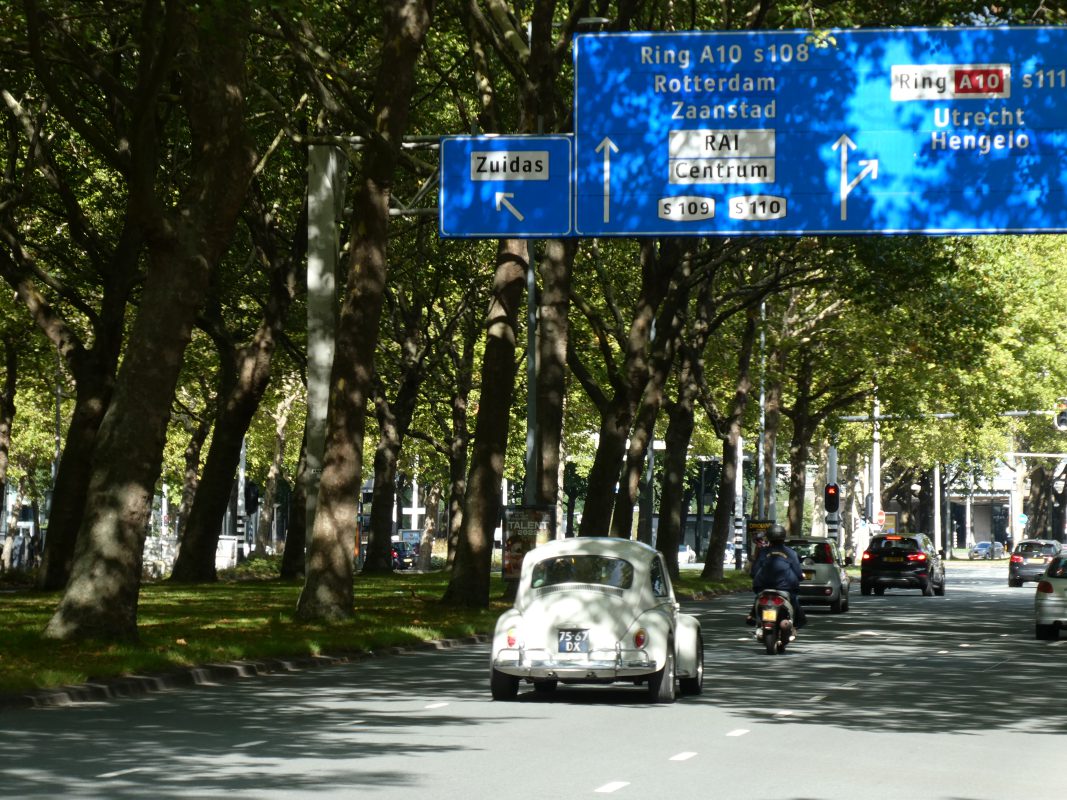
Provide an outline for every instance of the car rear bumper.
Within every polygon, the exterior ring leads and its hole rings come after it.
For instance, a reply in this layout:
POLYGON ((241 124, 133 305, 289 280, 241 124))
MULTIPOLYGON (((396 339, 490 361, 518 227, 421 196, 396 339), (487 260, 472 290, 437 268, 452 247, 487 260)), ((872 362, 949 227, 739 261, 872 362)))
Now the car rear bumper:
POLYGON ((659 668, 658 664, 646 651, 592 651, 586 657, 559 659, 547 650, 502 649, 492 660, 492 667, 502 673, 520 678, 568 680, 608 680, 639 677, 655 673, 659 668))
POLYGON ((1047 568, 1047 563, 1042 565, 1011 567, 1009 569, 1009 578, 1014 580, 1027 581, 1038 581, 1045 572, 1047 568))
POLYGON ((1055 594, 1039 594, 1035 600, 1035 620, 1038 625, 1054 625, 1061 628, 1067 627, 1067 601, 1062 596, 1055 594))
POLYGON ((825 604, 836 602, 842 596, 841 587, 833 584, 813 584, 806 582, 800 585, 798 589, 798 599, 805 605, 824 603, 825 604))
POLYGON ((862 573, 861 578, 862 583, 871 586, 898 587, 900 588, 919 587, 932 582, 928 572, 876 572, 862 573))

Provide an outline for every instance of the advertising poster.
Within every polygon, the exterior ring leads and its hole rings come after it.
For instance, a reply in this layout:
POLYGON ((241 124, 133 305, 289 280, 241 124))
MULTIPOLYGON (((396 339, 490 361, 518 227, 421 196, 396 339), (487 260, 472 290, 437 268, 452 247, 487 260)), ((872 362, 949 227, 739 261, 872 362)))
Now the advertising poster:
POLYGON ((554 507, 506 506, 505 513, 503 535, 502 574, 505 581, 517 581, 520 575, 524 555, 539 544, 547 543, 554 535, 554 507))

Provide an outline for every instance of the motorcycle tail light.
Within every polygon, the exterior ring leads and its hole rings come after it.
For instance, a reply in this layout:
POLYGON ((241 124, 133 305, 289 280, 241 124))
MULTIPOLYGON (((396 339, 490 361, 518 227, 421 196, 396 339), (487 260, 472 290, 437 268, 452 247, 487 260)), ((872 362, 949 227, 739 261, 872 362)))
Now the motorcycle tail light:
POLYGON ((1036 591, 1039 593, 1054 593, 1054 588, 1050 582, 1042 580, 1038 583, 1036 591))
POLYGON ((782 597, 777 595, 772 596, 767 596, 760 598, 759 605, 773 605, 778 606, 782 605, 783 601, 782 597))
POLYGON ((644 648, 648 641, 647 631, 641 627, 634 633, 633 640, 635 648, 640 649, 644 648))

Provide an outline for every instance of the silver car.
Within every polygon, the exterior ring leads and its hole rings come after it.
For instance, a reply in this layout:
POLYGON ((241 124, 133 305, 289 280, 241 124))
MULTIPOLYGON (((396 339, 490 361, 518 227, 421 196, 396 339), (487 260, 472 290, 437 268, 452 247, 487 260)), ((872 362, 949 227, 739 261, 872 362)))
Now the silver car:
POLYGON ((800 584, 798 591, 798 598, 803 605, 828 605, 834 613, 848 612, 849 606, 849 595, 851 579, 846 570, 847 562, 837 542, 820 536, 788 539, 785 544, 797 552, 804 572, 804 579, 800 584))
POLYGON ((673 703, 677 691, 694 695, 702 691, 704 662, 700 624, 695 617, 680 612, 662 554, 642 543, 610 537, 582 537, 551 541, 528 552, 524 557, 514 607, 501 615, 495 627, 490 666, 490 688, 494 701, 514 698, 523 679, 542 692, 554 691, 559 683, 645 683, 652 703, 673 703))
POLYGON ((1067 555, 1061 553, 1050 562, 1045 572, 1039 579, 1035 595, 1035 638, 1040 639, 1057 639, 1061 629, 1067 626, 1067 555))

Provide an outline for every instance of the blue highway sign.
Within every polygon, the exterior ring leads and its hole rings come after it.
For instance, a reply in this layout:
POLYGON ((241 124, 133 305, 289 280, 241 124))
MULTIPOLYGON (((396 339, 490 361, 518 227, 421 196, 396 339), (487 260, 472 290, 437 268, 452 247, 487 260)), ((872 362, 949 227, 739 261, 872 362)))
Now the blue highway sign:
POLYGON ((577 35, 575 42, 575 236, 921 233, 927 234, 1067 231, 1067 27, 990 27, 925 29, 597 34, 577 35))
POLYGON ((569 236, 572 231, 572 140, 565 135, 455 136, 442 138, 440 151, 439 235, 443 237, 509 237, 520 238, 569 236))

